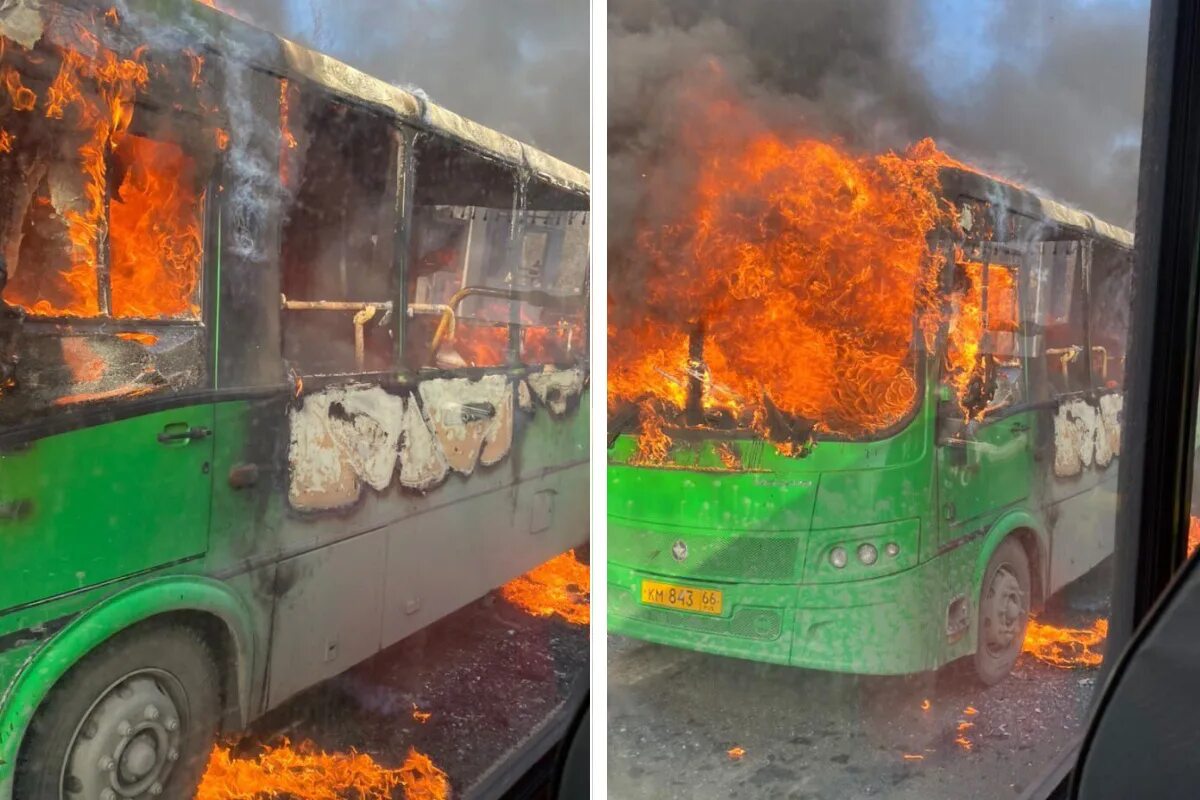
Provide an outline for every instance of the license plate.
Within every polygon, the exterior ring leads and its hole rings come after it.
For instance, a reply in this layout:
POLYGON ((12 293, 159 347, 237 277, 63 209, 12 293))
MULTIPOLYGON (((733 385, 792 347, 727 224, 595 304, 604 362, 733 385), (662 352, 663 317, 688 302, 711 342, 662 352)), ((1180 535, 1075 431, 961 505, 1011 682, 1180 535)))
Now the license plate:
POLYGON ((648 580, 643 580, 641 586, 641 604, 658 606, 712 615, 720 615, 722 611, 723 597, 721 590, 695 588, 648 580))

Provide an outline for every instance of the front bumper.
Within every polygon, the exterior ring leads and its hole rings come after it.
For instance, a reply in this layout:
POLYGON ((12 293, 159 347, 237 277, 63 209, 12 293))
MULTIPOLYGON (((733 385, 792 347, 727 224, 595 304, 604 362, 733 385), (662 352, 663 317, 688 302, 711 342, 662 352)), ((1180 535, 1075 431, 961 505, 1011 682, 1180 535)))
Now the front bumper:
POLYGON ((906 674, 937 668, 946 660, 946 598, 937 558, 913 568, 879 578, 842 583, 824 584, 703 582, 645 572, 610 563, 608 567, 609 628, 611 632, 661 644, 732 657, 832 671, 865 674, 906 674), (719 617, 641 605, 640 584, 644 577, 686 586, 721 590, 724 594, 723 613, 719 617))

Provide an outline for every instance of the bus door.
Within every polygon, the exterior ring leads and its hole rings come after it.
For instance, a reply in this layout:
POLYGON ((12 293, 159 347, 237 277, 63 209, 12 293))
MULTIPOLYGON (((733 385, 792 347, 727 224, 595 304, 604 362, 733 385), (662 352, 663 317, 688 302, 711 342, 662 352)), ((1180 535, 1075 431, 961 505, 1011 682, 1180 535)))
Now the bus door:
POLYGON ((948 317, 940 367, 937 417, 938 529, 939 552, 982 535, 999 512, 1029 497, 1031 480, 1033 410, 1028 405, 1026 365, 1018 332, 1024 257, 1020 250, 994 242, 963 248, 952 268, 948 317))
POLYGON ((216 150, 212 129, 188 124, 166 101, 133 104, 126 133, 107 156, 101 238, 82 249, 65 234, 76 212, 56 198, 82 196, 95 178, 80 167, 60 138, 75 135, 49 119, 25 136, 13 159, 34 164, 20 195, 0 213, 0 231, 53 231, 0 241, 7 255, 7 281, 1 281, 0 355, 16 374, 0 395, 0 535, 4 540, 0 609, 80 589, 179 562, 205 552, 208 538, 214 424, 208 374, 209 330, 203 316, 205 218, 215 184, 209 179, 216 150), (61 265, 75 263, 69 279, 61 265), (19 316, 5 306, 24 309, 19 316))

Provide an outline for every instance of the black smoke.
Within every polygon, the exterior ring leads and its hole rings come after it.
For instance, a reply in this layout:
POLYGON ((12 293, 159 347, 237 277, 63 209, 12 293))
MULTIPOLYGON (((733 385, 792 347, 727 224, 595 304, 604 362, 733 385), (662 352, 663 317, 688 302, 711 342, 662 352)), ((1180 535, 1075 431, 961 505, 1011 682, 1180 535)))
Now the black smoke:
POLYGON ((1148 14, 1147 4, 1109 0, 1031 0, 967 3, 981 14, 980 41, 995 57, 952 91, 931 84, 928 67, 955 75, 969 72, 963 64, 930 62, 937 13, 946 13, 949 5, 929 0, 611 0, 609 15, 610 246, 619 251, 633 233, 633 216, 645 213, 644 193, 646 165, 654 162, 659 180, 672 171, 660 169, 681 129, 680 91, 712 60, 746 98, 765 125, 839 140, 866 153, 902 148, 929 135, 951 154, 1007 176, 1119 225, 1133 226, 1148 14))

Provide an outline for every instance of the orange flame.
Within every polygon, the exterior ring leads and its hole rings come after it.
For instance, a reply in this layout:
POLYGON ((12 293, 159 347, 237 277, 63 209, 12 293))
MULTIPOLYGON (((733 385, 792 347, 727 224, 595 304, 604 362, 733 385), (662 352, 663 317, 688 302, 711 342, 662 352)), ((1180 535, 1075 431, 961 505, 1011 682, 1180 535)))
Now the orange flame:
POLYGON ((929 699, 923 699, 921 705, 921 709, 924 711, 928 711, 931 707, 931 703, 929 699))
POLYGON ((1187 542, 1187 556, 1190 557, 1200 545, 1200 519, 1192 515, 1189 520, 1189 526, 1187 542))
POLYGON ((507 359, 508 337, 508 327, 503 325, 481 325, 461 323, 457 326, 453 341, 448 343, 466 363, 472 366, 492 366, 504 364, 507 359))
POLYGON ((219 127, 215 129, 214 135, 216 144, 219 150, 224 151, 228 148, 230 140, 228 132, 219 127))
POLYGON ((410 748, 405 762, 399 770, 406 800, 445 800, 449 796, 450 784, 448 776, 427 757, 414 749, 410 748))
POLYGON ((384 800, 391 798, 396 787, 402 786, 408 800, 445 800, 449 791, 449 779, 428 757, 411 748, 403 765, 396 769, 383 767, 368 755, 351 750, 347 753, 323 753, 310 742, 304 742, 293 748, 285 738, 278 747, 266 747, 256 758, 234 758, 229 748, 218 746, 214 748, 196 796, 197 800, 253 800, 286 796, 302 797, 306 800, 342 800, 349 796, 370 800, 384 800))
POLYGON ((913 761, 921 761, 925 759, 925 756, 921 754, 913 754, 905 753, 901 756, 904 760, 913 761))
POLYGON ((87 383, 99 380, 105 372, 105 363, 102 357, 91 345, 87 340, 75 336, 61 339, 62 354, 65 363, 71 373, 73 383, 87 383))
POLYGON ((1108 634, 1108 620, 1100 617, 1089 629, 1076 629, 1043 624, 1031 618, 1028 622, 1023 650, 1039 660, 1056 667, 1067 669, 1078 667, 1097 667, 1102 663, 1103 654, 1092 649, 1102 644, 1108 634))
POLYGON ((993 337, 1010 336, 1016 332, 1018 324, 1016 277, 1013 269, 993 264, 988 266, 987 283, 987 312, 985 317, 983 305, 983 263, 964 261, 959 258, 959 265, 966 280, 965 288, 955 293, 950 300, 958 309, 952 316, 947 353, 949 381, 955 390, 967 418, 981 418, 986 411, 985 405, 969 406, 965 399, 970 396, 972 382, 981 380, 984 353, 982 346, 986 334, 993 337))
POLYGON ((11 153, 15 141, 15 137, 7 131, 0 127, 0 153, 11 153))
MULTIPOLYGON (((951 206, 938 197, 941 154, 929 139, 903 153, 856 157, 834 143, 768 133, 725 135, 713 132, 762 130, 757 122, 729 123, 750 116, 738 99, 706 100, 698 123, 688 127, 679 144, 697 165, 687 186, 674 181, 657 207, 680 209, 673 221, 640 231, 632 258, 643 284, 634 303, 622 303, 610 292, 609 409, 644 397, 643 425, 655 407, 677 417, 685 403, 689 375, 705 385, 703 404, 765 434, 766 398, 783 412, 815 422, 818 430, 854 438, 880 431, 902 420, 918 399, 913 346, 916 329, 931 333, 938 320, 925 299, 933 297, 944 256, 930 246, 930 233, 955 226, 951 206), (703 363, 689 362, 689 337, 696 330, 703 341, 703 363)), ((650 425, 653 436, 642 435, 642 461, 662 460, 662 426, 650 425)))
POLYGON ((549 363, 568 361, 573 352, 580 350, 585 346, 585 335, 582 324, 563 321, 553 326, 528 326, 523 329, 522 354, 525 363, 549 363))
POLYGON ((194 87, 200 86, 202 78, 202 72, 205 61, 203 56, 190 50, 185 50, 184 55, 188 58, 191 70, 191 82, 194 87))
POLYGON ((968 739, 961 735, 956 737, 954 741, 963 750, 968 752, 973 749, 973 743, 968 739))
POLYGON ((135 342, 144 346, 152 346, 157 343, 158 337, 153 334, 141 332, 122 332, 116 334, 117 338, 124 340, 135 342))
POLYGON ((745 754, 745 749, 740 746, 734 746, 727 751, 729 758, 733 760, 739 760, 743 758, 745 754))
MULTIPOLYGON (((18 270, 11 278, 5 292, 7 301, 38 315, 95 316, 106 310, 116 317, 173 317, 198 315, 196 295, 200 266, 200 211, 204 197, 196 192, 192 163, 178 146, 126 134, 133 120, 135 95, 148 84, 149 73, 140 48, 127 60, 102 47, 92 34, 80 31, 80 48, 62 48, 60 68, 45 94, 45 117, 65 121, 85 135, 78 149, 79 167, 84 179, 82 203, 60 210, 70 244, 69 265, 57 272, 49 268, 18 270), (102 309, 100 291, 101 241, 108 238, 108 271, 112 293, 110 308, 102 309), (109 186, 108 166, 114 155, 126 169, 120 186, 109 186)), ((15 107, 32 108, 36 102, 35 94, 22 86, 17 71, 6 66, 2 78, 15 107)))
POLYGON ((291 186, 292 170, 290 151, 298 146, 297 140, 291 129, 291 111, 290 84, 287 79, 280 79, 279 108, 281 139, 282 145, 279 156, 279 174, 280 184, 285 187, 291 186))
POLYGON ((90 59, 74 49, 64 48, 60 69, 47 91, 45 116, 52 119, 63 119, 67 107, 77 109, 79 128, 89 135, 78 151, 81 169, 86 179, 84 209, 68 209, 63 216, 71 245, 71 265, 61 276, 60 297, 43 297, 35 270, 20 270, 9 282, 5 292, 7 301, 36 314, 51 315, 91 316, 99 313, 99 290, 96 267, 99 262, 99 240, 105 216, 106 155, 119 143, 132 120, 133 99, 137 89, 145 86, 148 80, 148 68, 136 60, 122 59, 89 40, 99 52, 90 59), (83 88, 85 82, 95 86, 98 97, 83 88))
POLYGON ((10 98, 12 106, 15 111, 29 111, 35 108, 37 97, 33 91, 23 85, 21 77, 17 70, 9 66, 4 66, 0 71, 0 80, 2 80, 10 98))
POLYGON ((541 617, 559 616, 568 622, 586 626, 590 619, 589 595, 590 589, 590 579, 588 567, 577 559, 573 549, 544 563, 500 588, 501 597, 533 615, 541 617))
POLYGON ((197 317, 200 311, 197 296, 201 257, 200 212, 204 197, 195 191, 192 163, 177 145, 131 135, 122 143, 122 152, 127 152, 130 165, 123 182, 110 207, 110 215, 112 314, 118 317, 197 317))
POLYGON ((422 724, 426 723, 431 718, 432 714, 429 712, 424 712, 419 710, 418 706, 414 703, 412 706, 412 716, 414 720, 422 724))

